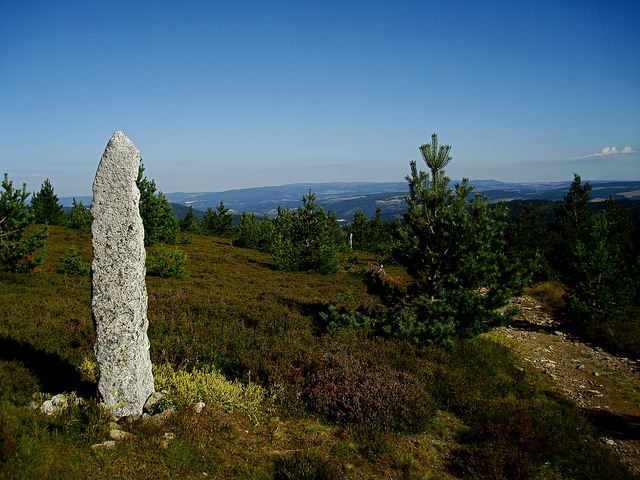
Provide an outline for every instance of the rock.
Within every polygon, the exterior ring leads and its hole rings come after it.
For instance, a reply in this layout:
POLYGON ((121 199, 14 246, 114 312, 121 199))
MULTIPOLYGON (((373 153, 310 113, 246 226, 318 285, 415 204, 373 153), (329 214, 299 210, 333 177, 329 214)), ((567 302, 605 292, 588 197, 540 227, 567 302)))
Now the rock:
POLYGON ((91 448, 94 450, 107 449, 111 449, 115 447, 117 442, 113 440, 109 440, 104 442, 92 445, 91 448))
POLYGON ((112 429, 109 433, 110 437, 114 440, 120 441, 129 440, 135 437, 136 436, 132 434, 118 429, 112 429))
POLYGON ((143 410, 148 413, 152 413, 156 411, 161 401, 165 398, 165 394, 161 392, 153 392, 149 397, 145 403, 143 410))
POLYGON ((206 405, 204 404, 206 403, 201 402, 199 402, 194 405, 194 409, 196 413, 200 414, 206 405))
POLYGON ((44 401, 41 407, 41 411, 46 414, 48 415, 52 415, 58 411, 58 409, 57 408, 53 406, 53 404, 51 400, 47 400, 45 401, 44 401))
POLYGON ((93 185, 93 200, 91 211, 94 219, 92 225, 93 260, 92 267, 92 309, 96 338, 94 347, 99 368, 98 388, 106 406, 117 416, 140 415, 147 399, 154 389, 149 350, 147 308, 147 294, 145 282, 145 267, 144 230, 139 211, 140 193, 136 184, 140 161, 140 154, 134 144, 121 132, 116 132, 108 143, 100 161, 93 185))
MULTIPOLYGON (((71 399, 64 394, 56 394, 49 400, 44 401, 40 409, 44 413, 48 415, 53 415, 61 412, 65 409, 70 406, 71 399)), ((77 400, 73 404, 77 406, 78 402, 77 400)))

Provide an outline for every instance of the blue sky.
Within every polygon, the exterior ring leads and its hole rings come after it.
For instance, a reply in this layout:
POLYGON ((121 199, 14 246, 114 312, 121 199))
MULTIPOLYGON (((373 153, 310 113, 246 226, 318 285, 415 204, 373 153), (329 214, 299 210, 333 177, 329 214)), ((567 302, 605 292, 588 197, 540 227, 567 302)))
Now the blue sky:
POLYGON ((418 148, 435 130, 443 143, 451 144, 454 159, 447 170, 450 177, 518 181, 569 180, 574 170, 587 179, 640 179, 640 1, 435 2, 367 1, 280 2, 196 1, 168 2, 48 2, 0 0, 0 172, 36 191, 47 176, 61 196, 88 194, 103 148, 113 132, 122 129, 140 148, 148 176, 164 191, 206 191, 297 182, 402 180, 408 171, 408 162, 418 157, 418 148))

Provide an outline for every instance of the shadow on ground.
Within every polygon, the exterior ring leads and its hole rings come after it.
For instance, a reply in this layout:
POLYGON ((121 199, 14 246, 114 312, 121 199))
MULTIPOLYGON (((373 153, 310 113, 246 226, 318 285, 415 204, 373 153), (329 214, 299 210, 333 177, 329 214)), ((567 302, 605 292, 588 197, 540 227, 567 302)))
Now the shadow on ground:
POLYGON ((97 385, 92 382, 83 381, 73 365, 58 355, 36 349, 27 343, 7 338, 0 338, 0 360, 15 361, 22 363, 38 380, 44 392, 51 393, 57 393, 74 391, 81 395, 94 396, 97 392, 97 385))
POLYGON ((622 440, 640 440, 640 416, 623 415, 602 410, 583 410, 583 412, 590 421, 593 426, 605 436, 622 440))

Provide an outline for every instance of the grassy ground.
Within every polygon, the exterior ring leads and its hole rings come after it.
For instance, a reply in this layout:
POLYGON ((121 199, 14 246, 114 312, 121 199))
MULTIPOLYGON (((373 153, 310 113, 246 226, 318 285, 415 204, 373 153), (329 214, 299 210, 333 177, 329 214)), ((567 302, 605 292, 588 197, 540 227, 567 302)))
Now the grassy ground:
POLYGON ((179 405, 177 414, 159 423, 139 420, 121 422, 119 427, 135 435, 128 441, 119 442, 115 449, 95 450, 90 447, 109 438, 110 420, 96 401, 89 277, 69 277, 54 272, 59 258, 72 246, 89 262, 91 249, 89 235, 53 226, 46 247, 47 259, 36 274, 0 274, 0 478, 428 478, 629 478, 623 467, 608 455, 590 426, 570 404, 552 392, 542 379, 489 336, 457 346, 451 351, 420 348, 407 342, 369 337, 354 329, 328 333, 317 315, 331 303, 373 305, 377 300, 367 294, 361 277, 343 271, 329 276, 275 271, 267 254, 232 247, 227 239, 193 236, 193 243, 177 246, 189 255, 187 279, 148 277, 151 356, 154 363, 185 374, 215 368, 226 377, 209 385, 205 409, 199 414, 176 398, 166 406, 179 405), (88 401, 53 417, 27 408, 35 393, 52 394, 76 391, 88 401), (214 396, 233 382, 263 388, 256 416, 214 396), (415 419, 418 430, 396 421, 399 417, 415 419))

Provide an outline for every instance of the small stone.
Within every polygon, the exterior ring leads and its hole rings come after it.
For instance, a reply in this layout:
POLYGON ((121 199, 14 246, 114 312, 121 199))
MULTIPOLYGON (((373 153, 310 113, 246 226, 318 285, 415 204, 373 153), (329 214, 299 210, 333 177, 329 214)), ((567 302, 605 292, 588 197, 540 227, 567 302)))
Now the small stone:
POLYGON ((110 436, 113 440, 122 441, 128 440, 133 438, 135 436, 132 434, 118 429, 114 429, 109 432, 110 436))
POLYGON ((591 375, 598 377, 599 375, 599 373, 595 371, 591 373, 593 374, 591 375))
POLYGON ((94 450, 107 449, 111 449, 115 447, 117 442, 113 440, 109 440, 104 442, 92 445, 91 448, 94 450))
POLYGON ((554 334, 558 336, 562 336, 564 335, 563 332, 558 331, 554 331, 554 334))
POLYGON ((40 409, 44 413, 48 415, 53 415, 58 413, 65 409, 68 405, 69 401, 64 394, 58 394, 53 396, 50 400, 46 400, 42 405, 40 409))
POLYGON ((144 406, 143 411, 147 413, 152 413, 156 411, 161 401, 165 398, 165 394, 161 392, 153 392, 146 401, 144 406))
POLYGON ((594 396, 603 396, 600 391, 593 389, 590 389, 586 390, 586 394, 587 393, 594 396))
POLYGON ((51 400, 47 400, 45 401, 44 401, 41 408, 42 412, 48 415, 53 415, 57 410, 57 408, 53 406, 53 404, 51 400))
POLYGON ((194 407, 195 412, 199 414, 203 410, 206 405, 202 402, 199 402, 195 404, 194 407))
POLYGON ((581 369, 585 368, 585 365, 584 364, 580 364, 576 366, 576 369, 581 369))

